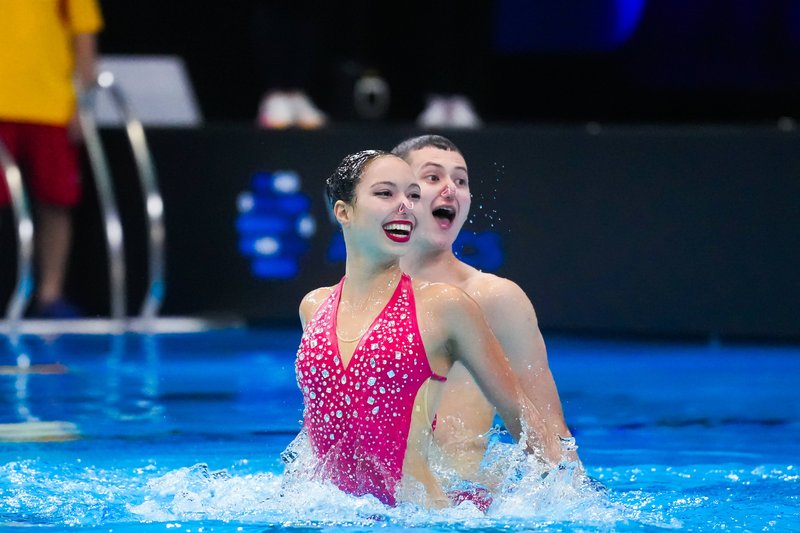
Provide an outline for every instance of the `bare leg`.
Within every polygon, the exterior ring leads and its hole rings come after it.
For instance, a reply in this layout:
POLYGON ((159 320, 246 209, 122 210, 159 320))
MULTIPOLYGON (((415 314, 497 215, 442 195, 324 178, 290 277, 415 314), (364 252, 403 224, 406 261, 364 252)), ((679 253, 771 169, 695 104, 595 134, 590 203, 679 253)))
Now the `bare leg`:
POLYGON ((37 303, 40 308, 54 302, 62 297, 66 269, 71 245, 72 233, 72 220, 70 208, 40 203, 37 207, 38 222, 37 227, 36 249, 39 267, 39 277, 36 297, 37 303))

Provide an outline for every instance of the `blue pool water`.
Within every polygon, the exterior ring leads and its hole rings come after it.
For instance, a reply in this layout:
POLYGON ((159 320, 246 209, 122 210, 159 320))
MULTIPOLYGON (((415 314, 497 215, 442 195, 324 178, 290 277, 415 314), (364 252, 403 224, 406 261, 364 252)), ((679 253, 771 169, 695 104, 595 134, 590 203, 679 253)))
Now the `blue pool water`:
POLYGON ((17 345, 2 337, 0 360, 0 527, 40 526, 45 531, 113 531, 215 532, 416 530, 423 531, 640 531, 671 530, 798 531, 800 522, 800 347, 611 341, 548 336, 550 362, 588 474, 600 483, 589 487, 553 478, 549 482, 516 478, 514 491, 499 497, 486 516, 470 506, 433 512, 406 505, 389 510, 369 498, 352 498, 323 486, 283 486, 279 454, 298 432, 302 401, 294 381, 293 358, 300 331, 232 329, 203 333, 144 336, 72 335, 22 338, 17 345), (11 372, 19 357, 28 359, 43 374, 11 372))

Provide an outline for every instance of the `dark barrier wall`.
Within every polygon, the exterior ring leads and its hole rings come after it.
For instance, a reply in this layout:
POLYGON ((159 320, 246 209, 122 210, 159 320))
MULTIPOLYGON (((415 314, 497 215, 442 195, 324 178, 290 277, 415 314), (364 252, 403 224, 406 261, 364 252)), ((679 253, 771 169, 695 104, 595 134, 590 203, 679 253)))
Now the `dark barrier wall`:
MULTIPOLYGON (((494 229, 501 235, 504 262, 497 273, 515 279, 531 296, 544 329, 616 334, 691 335, 800 339, 800 208, 800 134, 767 128, 705 127, 540 127, 489 127, 479 131, 449 133, 467 155, 473 187, 474 230, 494 229)), ((323 201, 323 181, 345 153, 368 147, 388 148, 416 130, 387 126, 338 127, 320 131, 260 131, 247 126, 222 125, 193 130, 156 129, 147 131, 165 198, 168 250, 168 274, 164 314, 230 314, 252 319, 297 321, 297 304, 307 290, 340 280, 344 264, 327 260, 325 252, 334 235, 323 201), (318 227, 294 281, 269 281, 252 276, 249 260, 237 251, 237 196, 248 189, 254 172, 296 169, 318 227)), ((147 272, 139 195, 122 131, 104 131, 117 180, 127 224, 131 307, 137 309, 147 272)), ((86 307, 98 313, 107 312, 107 286, 103 243, 90 192, 80 214, 71 286, 86 307)), ((10 228, 4 225, 3 295, 11 288, 10 228)))

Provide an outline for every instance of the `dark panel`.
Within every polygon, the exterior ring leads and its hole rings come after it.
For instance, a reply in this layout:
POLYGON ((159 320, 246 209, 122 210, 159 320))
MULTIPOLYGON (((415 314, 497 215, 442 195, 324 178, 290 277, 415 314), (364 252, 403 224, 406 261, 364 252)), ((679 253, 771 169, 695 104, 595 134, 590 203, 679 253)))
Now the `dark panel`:
MULTIPOLYGON (((505 262, 498 272, 515 280, 531 295, 543 328, 602 333, 800 338, 800 243, 798 239, 800 182, 800 137, 795 133, 755 128, 606 128, 590 133, 583 127, 491 127, 477 132, 453 132, 451 137, 462 147, 470 164, 474 195, 475 231, 493 227, 502 234, 505 262)), ((244 126, 217 126, 194 130, 150 130, 148 135, 164 192, 168 235, 168 279, 165 314, 234 313, 250 318, 295 321, 298 301, 310 289, 339 280, 344 265, 327 261, 325 252, 334 232, 323 205, 322 182, 345 153, 367 147, 387 148, 415 131, 404 127, 338 128, 312 132, 267 132, 244 126), (296 281, 269 281, 253 277, 248 260, 237 251, 237 195, 248 189, 252 173, 285 169, 298 170, 319 227, 304 258, 296 281)), ((90 308, 105 313, 103 246, 97 243, 98 228, 85 225, 93 235, 79 238, 72 284, 90 308)), ((145 277, 143 222, 137 219, 139 207, 127 205, 132 309, 137 309, 145 277)), ((104 132, 125 204, 140 202, 121 131, 104 132)), ((12 241, 5 225, 3 250, 12 241)), ((3 275, 4 287, 10 287, 11 275, 3 275)))

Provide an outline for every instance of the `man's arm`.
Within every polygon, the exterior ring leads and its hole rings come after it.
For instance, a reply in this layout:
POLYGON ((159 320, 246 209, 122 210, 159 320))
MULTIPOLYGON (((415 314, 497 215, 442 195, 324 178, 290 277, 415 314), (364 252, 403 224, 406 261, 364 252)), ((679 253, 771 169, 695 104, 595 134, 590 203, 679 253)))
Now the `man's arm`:
POLYGON ((95 33, 80 33, 73 36, 74 58, 75 56, 74 77, 79 89, 88 87, 94 83, 96 77, 97 53, 97 41, 95 33))
MULTIPOLYGON (((96 35, 93 33, 78 33, 73 36, 74 59, 75 61, 73 73, 73 83, 78 96, 85 90, 92 86, 96 79, 97 45, 96 35)), ((70 137, 74 142, 83 143, 83 133, 79 123, 79 116, 76 107, 76 111, 70 119, 68 127, 70 137)))

